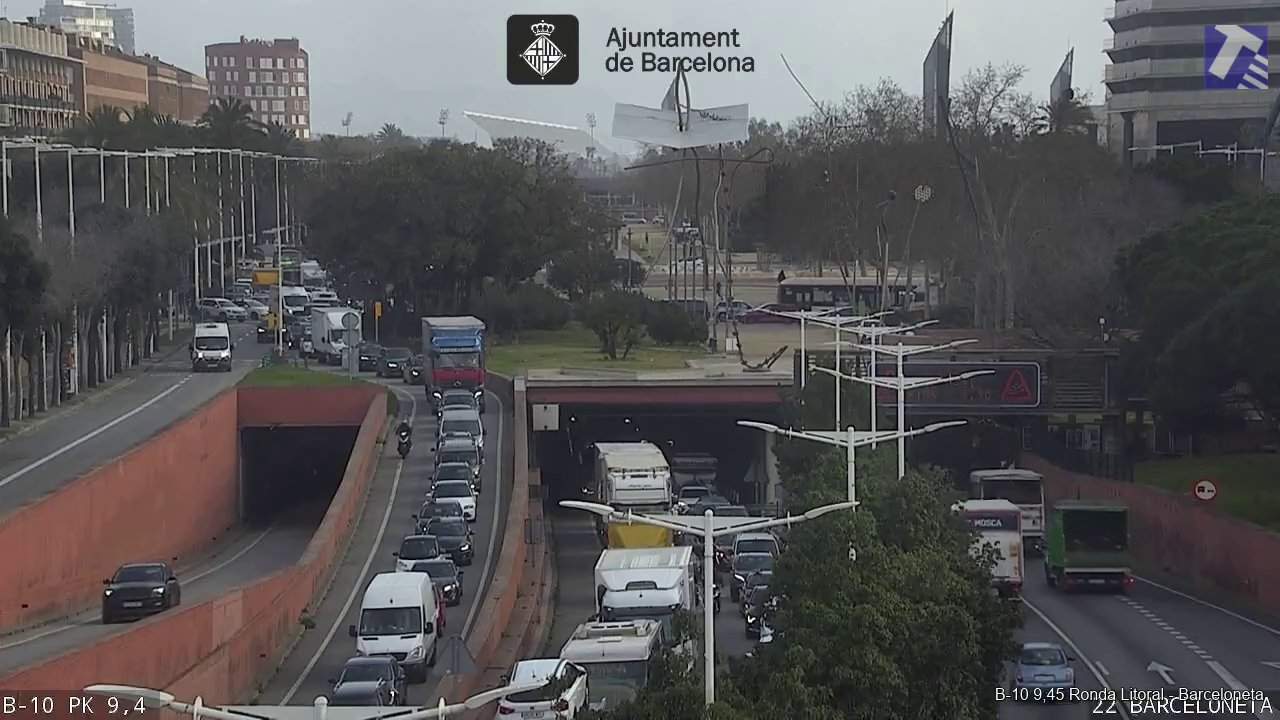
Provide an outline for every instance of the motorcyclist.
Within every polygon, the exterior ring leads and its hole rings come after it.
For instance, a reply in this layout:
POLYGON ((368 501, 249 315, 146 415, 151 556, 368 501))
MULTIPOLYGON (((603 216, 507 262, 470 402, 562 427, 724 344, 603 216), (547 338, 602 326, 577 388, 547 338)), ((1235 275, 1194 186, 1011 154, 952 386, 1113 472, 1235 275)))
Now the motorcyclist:
POLYGON ((411 425, 406 421, 402 421, 397 428, 397 435, 401 438, 406 438, 410 436, 412 431, 411 425))

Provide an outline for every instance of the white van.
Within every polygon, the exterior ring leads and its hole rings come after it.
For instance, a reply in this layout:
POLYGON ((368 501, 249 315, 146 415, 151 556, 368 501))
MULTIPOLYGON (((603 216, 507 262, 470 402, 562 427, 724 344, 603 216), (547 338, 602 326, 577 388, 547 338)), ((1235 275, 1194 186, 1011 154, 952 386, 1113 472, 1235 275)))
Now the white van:
POLYGON ((431 577, 426 572, 379 573, 372 578, 362 600, 359 625, 349 625, 349 635, 356 639, 356 649, 359 656, 392 655, 404 668, 410 682, 425 682, 429 668, 435 665, 440 628, 434 623, 439 614, 431 577))
POLYGON ((200 323, 195 326, 192 341, 189 347, 192 372, 198 372, 205 369, 229 372, 232 368, 232 352, 235 345, 231 342, 228 324, 220 321, 219 323, 200 323))

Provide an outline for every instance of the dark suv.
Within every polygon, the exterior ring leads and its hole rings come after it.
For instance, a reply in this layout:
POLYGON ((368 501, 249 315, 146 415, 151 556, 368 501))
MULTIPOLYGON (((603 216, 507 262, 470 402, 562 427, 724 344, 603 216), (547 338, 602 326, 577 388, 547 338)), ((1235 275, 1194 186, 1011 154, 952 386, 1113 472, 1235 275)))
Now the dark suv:
POLYGON ((329 680, 333 686, 328 703, 334 706, 398 706, 407 704, 407 680, 404 669, 391 655, 353 657, 348 660, 338 678, 329 680))

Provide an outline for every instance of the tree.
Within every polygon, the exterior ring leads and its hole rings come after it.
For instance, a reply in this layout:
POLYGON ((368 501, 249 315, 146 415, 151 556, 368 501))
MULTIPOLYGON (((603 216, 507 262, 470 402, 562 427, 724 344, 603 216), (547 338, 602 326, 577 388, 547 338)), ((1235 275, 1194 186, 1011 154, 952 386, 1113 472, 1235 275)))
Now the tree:
POLYGON ((11 407, 8 392, 10 375, 19 365, 17 358, 22 355, 23 334, 36 327, 44 295, 49 282, 50 268, 35 252, 28 238, 16 231, 7 219, 0 219, 0 328, 13 334, 13 356, 4 358, 0 368, 0 423, 6 426, 22 411, 22 384, 18 382, 19 396, 15 399, 18 407, 11 407))
POLYGON ((1085 132, 1093 122, 1093 116, 1086 102, 1076 94, 1074 90, 1068 90, 1064 96, 1050 101, 1040 106, 1033 122, 1035 131, 1041 134, 1064 134, 1085 132))
POLYGON ((588 300, 582 308, 582 322, 595 333, 601 344, 601 352, 611 360, 626 359, 631 351, 645 336, 646 298, 636 293, 611 290, 588 300))
POLYGON ((207 133, 208 140, 216 147, 231 148, 244 148, 251 147, 260 140, 262 132, 261 125, 253 119, 251 107, 237 98, 216 98, 201 117, 199 124, 207 133))

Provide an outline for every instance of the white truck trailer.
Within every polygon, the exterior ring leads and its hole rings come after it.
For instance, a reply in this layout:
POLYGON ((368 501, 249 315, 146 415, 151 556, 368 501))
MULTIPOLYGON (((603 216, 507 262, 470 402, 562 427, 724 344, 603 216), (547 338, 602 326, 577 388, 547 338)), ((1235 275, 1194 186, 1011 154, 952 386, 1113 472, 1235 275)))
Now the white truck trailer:
POLYGON ((602 552, 595 566, 595 580, 598 617, 601 621, 612 622, 640 619, 652 619, 662 624, 665 643, 674 641, 672 623, 675 612, 694 610, 695 594, 692 548, 687 546, 632 549, 607 549, 602 552))
POLYGON ((333 365, 341 365, 346 357, 346 351, 359 346, 362 341, 361 328, 361 313, 351 308, 313 308, 311 317, 314 352, 321 362, 333 365))
POLYGON ((1023 582, 1023 550, 1022 511, 1018 506, 1006 499, 990 499, 986 500, 970 500, 958 503, 953 507, 977 534, 972 551, 976 556, 985 546, 994 546, 997 554, 996 561, 991 570, 993 588, 1002 595, 1009 596, 1020 594, 1023 582))

